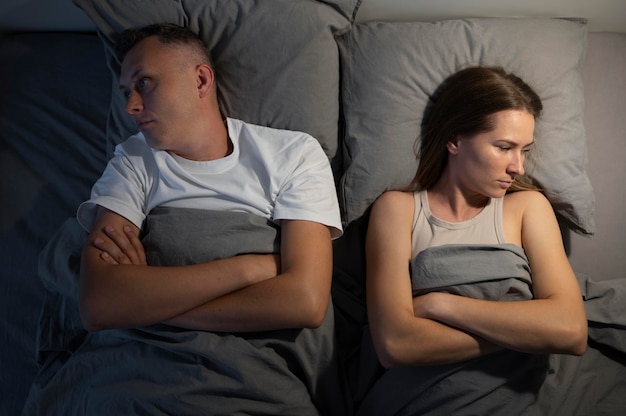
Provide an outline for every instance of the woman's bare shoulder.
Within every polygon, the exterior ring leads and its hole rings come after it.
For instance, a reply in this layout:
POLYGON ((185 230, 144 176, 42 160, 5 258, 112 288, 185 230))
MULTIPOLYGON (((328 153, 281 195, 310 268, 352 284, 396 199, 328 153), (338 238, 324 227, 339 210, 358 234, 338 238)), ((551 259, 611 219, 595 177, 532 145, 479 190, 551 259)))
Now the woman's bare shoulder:
POLYGON ((534 230, 540 233, 546 232, 547 229, 554 228, 557 222, 554 209, 547 197, 541 193, 536 191, 521 191, 505 196, 503 208, 503 218, 510 220, 515 220, 519 225, 521 230, 534 230))
POLYGON ((374 203, 374 206, 381 207, 387 209, 402 209, 408 207, 412 208, 414 199, 413 198, 413 192, 401 191, 386 191, 379 196, 374 203))
POLYGON ((520 191, 514 192, 505 195, 504 200, 505 207, 509 206, 510 207, 524 210, 529 207, 536 207, 538 206, 543 207, 550 206, 549 202, 545 195, 538 191, 520 191))
POLYGON ((519 191, 508 194, 504 197, 503 210, 503 224, 505 236, 508 242, 522 246, 522 230, 535 229, 530 225, 535 225, 555 217, 550 203, 542 193, 535 191, 519 191))
POLYGON ((388 220, 399 220, 402 218, 408 217, 412 218, 414 206, 413 192, 397 191, 386 191, 377 198, 372 207, 371 216, 375 218, 385 218, 388 220))

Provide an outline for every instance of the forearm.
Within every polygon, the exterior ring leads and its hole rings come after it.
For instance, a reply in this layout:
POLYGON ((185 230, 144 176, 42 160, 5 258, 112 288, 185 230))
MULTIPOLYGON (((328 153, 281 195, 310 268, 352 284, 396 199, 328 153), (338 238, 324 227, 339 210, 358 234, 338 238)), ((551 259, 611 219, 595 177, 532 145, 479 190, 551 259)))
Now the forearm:
POLYGON ((251 274, 254 269, 254 260, 247 256, 221 260, 203 264, 181 267, 156 267, 140 265, 107 264, 99 258, 100 252, 96 248, 87 246, 84 251, 79 284, 79 302, 81 317, 86 327, 90 329, 97 329, 113 327, 137 327, 165 321, 218 297, 240 289, 251 283, 251 274))
POLYGON ((445 364, 463 361, 474 358, 497 351, 502 348, 475 335, 430 319, 414 316, 412 311, 402 311, 394 309, 370 319, 371 330, 374 343, 381 364, 387 368, 391 367, 413 365, 432 365, 445 364))
POLYGON ((330 296, 330 288, 308 287, 300 282, 293 276, 283 274, 273 278, 244 288, 213 300, 186 312, 168 321, 169 324, 189 329, 225 332, 243 332, 260 331, 291 328, 314 328, 321 325, 328 307, 330 296))
POLYGON ((586 342, 586 330, 580 326, 587 324, 583 316, 582 320, 579 311, 557 298, 539 299, 524 301, 502 302, 480 300, 445 294, 437 294, 425 315, 430 318, 475 335, 508 349, 532 353, 560 353, 577 354, 582 353, 581 344, 586 342))
POLYGON ((332 274, 332 248, 329 229, 322 224, 306 221, 284 221, 282 225, 281 273, 275 277, 247 287, 215 299, 168 322, 185 328, 227 332, 256 331, 290 328, 313 328, 321 325, 325 317, 330 299, 330 293, 332 274))
POLYGON ((367 309, 372 339, 380 362, 384 367, 442 364, 462 361, 495 351, 499 348, 477 336, 415 314, 415 304, 420 298, 413 298, 409 265, 412 258, 412 245, 411 234, 414 211, 413 193, 393 192, 386 192, 374 204, 370 216, 366 241, 366 281, 367 309))

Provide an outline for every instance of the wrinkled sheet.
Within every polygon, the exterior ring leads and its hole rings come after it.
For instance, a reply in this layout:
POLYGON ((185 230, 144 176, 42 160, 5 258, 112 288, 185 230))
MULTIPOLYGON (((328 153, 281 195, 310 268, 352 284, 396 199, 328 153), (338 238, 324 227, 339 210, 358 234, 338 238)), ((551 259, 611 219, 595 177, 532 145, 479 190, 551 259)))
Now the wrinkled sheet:
MULTIPOLYGON (((446 365, 396 368, 384 370, 378 364, 367 325, 364 334, 361 348, 360 383, 356 391, 357 415, 543 415, 585 415, 594 414, 621 415, 625 407, 626 383, 625 350, 626 330, 626 278, 619 281, 594 282, 586 277, 580 280, 589 321, 590 349, 581 357, 562 355, 532 355, 507 350, 463 362, 446 365)), ((528 262, 523 250, 513 245, 450 245, 427 249, 411 261, 413 292, 417 295, 433 291, 443 291, 459 295, 492 300, 519 300, 532 298, 531 276, 528 262)))
MULTIPOLYGON (((186 330, 162 324, 142 328, 106 330, 86 333, 81 327, 77 310, 77 277, 80 253, 86 234, 72 217, 65 223, 40 256, 40 274, 47 291, 47 297, 41 318, 38 343, 41 368, 29 395, 24 414, 95 415, 131 414, 206 415, 264 414, 271 415, 297 415, 342 414, 342 408, 330 405, 340 390, 334 353, 333 314, 330 305, 324 324, 318 329, 296 329, 256 333, 236 334, 186 330)), ((273 253, 278 251, 280 231, 271 221, 250 214, 164 208, 153 211, 147 219, 143 240, 149 264, 181 265, 244 253, 273 253)))

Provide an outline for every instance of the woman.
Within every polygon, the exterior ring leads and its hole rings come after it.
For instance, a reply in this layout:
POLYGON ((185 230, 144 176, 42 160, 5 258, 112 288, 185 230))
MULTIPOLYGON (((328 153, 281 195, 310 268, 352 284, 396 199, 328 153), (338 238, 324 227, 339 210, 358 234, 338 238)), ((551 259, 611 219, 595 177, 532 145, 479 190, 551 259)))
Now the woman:
MULTIPOLYGON (((422 135, 418 169, 410 191, 389 191, 380 196, 372 207, 366 241, 367 277, 367 309, 372 340, 377 357, 384 368, 461 363, 499 351, 536 354, 555 353, 581 355, 586 349, 587 323, 579 286, 565 254, 557 221, 548 200, 523 179, 525 157, 534 144, 534 126, 542 108, 539 97, 521 79, 498 68, 474 67, 457 72, 444 83, 433 105, 422 135), (423 280, 444 279, 450 287, 450 278, 437 275, 430 263, 420 264, 419 260, 435 253, 464 252, 462 260, 449 258, 456 266, 452 280, 471 291, 474 285, 490 285, 504 276, 488 276, 476 284, 476 269, 508 270, 508 256, 487 254, 474 257, 460 249, 466 246, 490 253, 497 251, 512 253, 519 263, 514 269, 529 267, 533 274, 521 277, 505 289, 501 299, 478 298, 493 290, 481 288, 477 299, 455 289, 440 291, 423 280), (528 281, 527 296, 515 297, 510 294, 520 293, 519 284, 528 281)), ((445 268, 447 259, 442 257, 437 264, 445 268)))

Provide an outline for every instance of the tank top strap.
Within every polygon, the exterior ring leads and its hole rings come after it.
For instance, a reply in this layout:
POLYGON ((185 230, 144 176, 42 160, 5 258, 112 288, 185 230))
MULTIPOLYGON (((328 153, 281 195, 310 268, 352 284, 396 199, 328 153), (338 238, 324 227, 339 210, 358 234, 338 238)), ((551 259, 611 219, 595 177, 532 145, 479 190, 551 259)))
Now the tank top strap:
POLYGON ((460 222, 451 222, 440 219, 432 214, 428 200, 427 191, 418 191, 413 193, 414 199, 414 209, 412 235, 412 252, 413 256, 429 247, 450 244, 502 244, 506 243, 503 232, 502 217, 503 198, 492 198, 479 214, 469 220, 460 222))

